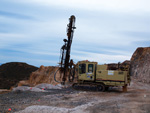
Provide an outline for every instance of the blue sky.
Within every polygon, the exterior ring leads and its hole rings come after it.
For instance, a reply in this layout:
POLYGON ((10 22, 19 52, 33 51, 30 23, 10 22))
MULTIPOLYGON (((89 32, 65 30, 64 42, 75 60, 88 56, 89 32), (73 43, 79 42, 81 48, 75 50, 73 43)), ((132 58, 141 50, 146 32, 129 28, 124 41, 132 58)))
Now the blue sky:
POLYGON ((63 44, 63 39, 67 38, 66 33, 66 27, 68 23, 68 18, 72 15, 76 16, 76 24, 77 29, 75 30, 74 37, 71 50, 71 58, 76 62, 81 60, 85 60, 96 61, 100 64, 107 63, 112 63, 121 62, 125 60, 129 60, 137 47, 146 47, 150 46, 150 6, 149 8, 150 0, 84 0, 20 0, 1 0, 0 3, 0 63, 13 62, 25 62, 32 65, 38 66, 42 65, 47 66, 54 65, 52 66, 58 65, 60 53, 60 49, 63 44))

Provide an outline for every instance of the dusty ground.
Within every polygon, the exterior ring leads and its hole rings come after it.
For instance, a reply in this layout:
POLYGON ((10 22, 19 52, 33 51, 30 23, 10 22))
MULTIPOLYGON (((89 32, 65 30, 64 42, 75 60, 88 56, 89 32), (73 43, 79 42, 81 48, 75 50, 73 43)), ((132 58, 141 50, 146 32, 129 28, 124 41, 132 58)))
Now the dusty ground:
POLYGON ((21 91, 11 92, 3 94, 0 94, 0 113, 15 113, 13 112, 20 113, 150 113, 150 84, 146 84, 134 81, 132 81, 131 86, 128 87, 128 92, 124 93, 121 90, 123 89, 110 89, 110 90, 106 92, 88 91, 73 90, 72 88, 62 89, 57 89, 47 90, 47 92, 41 92, 21 91), (11 107, 11 111, 9 111, 10 109, 11 107))

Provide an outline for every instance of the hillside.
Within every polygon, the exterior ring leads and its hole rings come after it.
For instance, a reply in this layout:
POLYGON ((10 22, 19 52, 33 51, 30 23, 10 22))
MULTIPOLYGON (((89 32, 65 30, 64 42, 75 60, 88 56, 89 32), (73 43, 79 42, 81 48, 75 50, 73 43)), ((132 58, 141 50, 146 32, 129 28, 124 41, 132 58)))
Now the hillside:
POLYGON ((37 70, 38 68, 34 66, 29 65, 25 63, 17 62, 9 62, 11 63, 2 64, 0 67, 0 89, 8 89, 12 86, 16 85, 20 80, 25 80, 29 79, 29 77, 32 72, 37 70))

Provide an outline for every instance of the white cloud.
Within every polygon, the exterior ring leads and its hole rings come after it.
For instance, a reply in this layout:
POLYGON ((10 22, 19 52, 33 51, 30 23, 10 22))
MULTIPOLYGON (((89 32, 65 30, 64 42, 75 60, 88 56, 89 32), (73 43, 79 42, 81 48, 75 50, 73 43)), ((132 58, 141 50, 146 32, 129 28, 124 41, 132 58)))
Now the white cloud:
POLYGON ((26 36, 23 34, 7 33, 0 33, 0 41, 1 39, 0 44, 0 48, 4 48, 8 47, 13 43, 19 43, 24 42, 24 40, 26 36))
POLYGON ((3 39, 7 39, 8 37, 17 38, 22 37, 26 37, 24 35, 20 34, 8 33, 0 33, 0 39, 2 40, 3 39))
MULTIPOLYGON (((8 6, 2 10, 4 11, 11 12, 10 15, 0 15, 0 24, 4 25, 5 33, 0 33, 0 46, 1 49, 6 49, 23 52, 27 54, 40 55, 41 59, 45 59, 49 56, 58 57, 59 59, 59 50, 63 43, 62 39, 66 38, 66 26, 68 23, 68 19, 71 13, 74 13, 77 18, 76 25, 77 29, 75 30, 72 48, 71 57, 77 60, 82 60, 89 59, 87 60, 97 61, 100 63, 108 63, 122 61, 129 59, 132 53, 136 47, 132 42, 137 42, 149 40, 144 33, 145 32, 149 33, 149 21, 150 17, 147 15, 150 11, 149 5, 150 1, 146 0, 82 0, 27 0, 21 1, 15 0, 12 2, 5 0, 8 2, 8 6), (11 15, 16 14, 20 14, 20 19, 11 15), (33 10, 25 9, 29 7, 33 7, 33 10), (142 33, 138 36, 135 32, 142 33), (15 5, 21 7, 15 9, 15 5), (23 18, 25 14, 28 18, 23 18), (86 50, 90 50, 90 52, 85 52, 86 50), (10 8, 6 8, 10 5, 10 8), (109 47, 105 49, 105 47, 109 47), (101 50, 103 51, 101 54, 101 50), (121 49, 124 48, 124 50, 121 49)), ((24 60, 29 62, 29 58, 28 60, 20 57, 18 57, 19 61, 24 60)), ((51 61, 57 63, 56 59, 52 58, 51 61)), ((14 59, 10 57, 6 60, 10 61, 14 59)), ((30 61, 35 62, 34 58, 33 56, 30 61)), ((0 32, 4 28, 0 27, 0 32)), ((43 64, 47 62, 43 60, 43 64)))
POLYGON ((25 0, 27 1, 23 1, 23 2, 35 4, 49 6, 64 8, 72 8, 88 10, 93 10, 91 11, 95 10, 100 11, 98 10, 115 11, 120 12, 124 11, 122 12, 137 11, 146 11, 150 12, 150 8, 149 7, 150 1, 148 0, 54 0, 56 1, 52 0, 25 0))
POLYGON ((108 63, 113 63, 122 62, 126 60, 130 60, 131 56, 127 55, 111 55, 103 54, 95 53, 80 51, 77 51, 73 53, 76 53, 76 55, 72 55, 72 58, 76 60, 75 61, 87 60, 91 61, 95 61, 101 64, 108 63))
POLYGON ((58 64, 58 62, 57 61, 47 60, 37 59, 33 58, 35 59, 28 58, 17 56, 10 56, 0 55, 0 59, 1 63, 14 62, 23 62, 27 63, 31 65, 38 66, 44 65, 45 66, 54 65, 54 63, 56 67, 58 64))

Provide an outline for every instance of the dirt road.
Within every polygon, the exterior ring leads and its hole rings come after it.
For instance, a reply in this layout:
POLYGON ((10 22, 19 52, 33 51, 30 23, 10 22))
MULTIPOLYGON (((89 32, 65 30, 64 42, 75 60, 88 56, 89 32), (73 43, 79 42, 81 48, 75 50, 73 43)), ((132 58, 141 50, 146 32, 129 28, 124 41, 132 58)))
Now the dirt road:
POLYGON ((63 89, 47 90, 47 92, 36 92, 26 91, 22 92, 22 91, 11 92, 3 94, 0 94, 0 113, 15 113, 13 112, 20 113, 150 113, 150 84, 146 84, 138 82, 134 80, 132 80, 131 84, 128 88, 128 92, 124 93, 123 93, 121 88, 111 89, 110 90, 106 92, 88 91, 82 91, 74 90, 71 88, 63 89))

